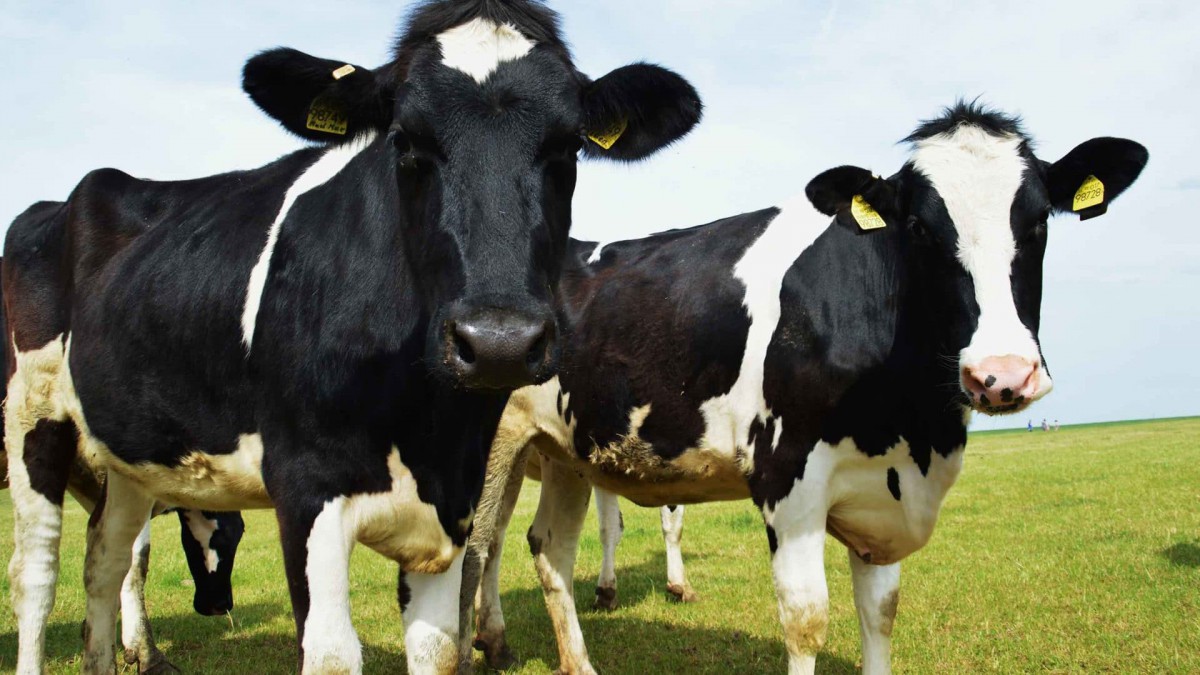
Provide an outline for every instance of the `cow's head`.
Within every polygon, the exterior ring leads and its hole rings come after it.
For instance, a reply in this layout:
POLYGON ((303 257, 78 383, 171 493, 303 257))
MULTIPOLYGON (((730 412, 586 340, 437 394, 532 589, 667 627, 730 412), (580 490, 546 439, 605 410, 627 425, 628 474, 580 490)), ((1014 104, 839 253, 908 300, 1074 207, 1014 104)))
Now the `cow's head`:
POLYGON ((899 173, 885 180, 857 167, 841 167, 824 173, 809 184, 808 193, 815 206, 855 230, 874 213, 885 226, 869 232, 892 232, 902 239, 912 285, 908 297, 922 306, 921 317, 930 322, 931 348, 955 365, 962 394, 973 409, 991 414, 1016 413, 1051 391, 1052 382, 1038 342, 1042 288, 1042 265, 1050 215, 1073 211, 1085 219, 1104 213, 1109 203, 1134 183, 1149 158, 1146 149, 1135 141, 1099 137, 1083 143, 1053 164, 1037 159, 1018 119, 961 102, 937 118, 923 123, 906 141, 912 144, 912 156, 899 173), (871 206, 864 217, 863 202, 871 206))
POLYGON ((389 177, 398 198, 398 229, 430 320, 427 360, 454 382, 469 388, 511 388, 551 377, 556 364, 554 299, 569 229, 578 156, 636 162, 682 137, 700 120, 701 101, 689 82, 668 70, 644 63, 622 67, 594 81, 577 71, 559 34, 557 16, 538 3, 525 0, 462 0, 425 3, 414 13, 397 44, 392 61, 374 71, 285 49, 270 50, 250 59, 244 70, 244 89, 263 110, 301 137, 331 144, 370 134, 390 152, 389 177))
POLYGON ((244 522, 239 512, 214 513, 180 509, 181 540, 187 562, 195 584, 193 607, 198 614, 209 616, 224 615, 234 607, 231 576, 237 548, 244 532, 244 522))

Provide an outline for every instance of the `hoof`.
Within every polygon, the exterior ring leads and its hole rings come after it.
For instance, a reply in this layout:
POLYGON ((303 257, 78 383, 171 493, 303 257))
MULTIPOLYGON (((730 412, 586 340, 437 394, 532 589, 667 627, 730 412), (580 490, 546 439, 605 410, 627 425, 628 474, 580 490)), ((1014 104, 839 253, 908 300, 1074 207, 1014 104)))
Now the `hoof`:
MULTIPOLYGON (((181 673, 181 671, 166 659, 161 653, 156 652, 148 659, 148 663, 143 664, 139 662, 139 674, 144 675, 169 675, 181 673)), ((130 660, 130 652, 133 650, 126 650, 125 659, 127 664, 131 664, 137 660, 136 653, 133 654, 133 661, 130 660)))
POLYGON ((699 595, 688 585, 667 584, 668 593, 677 601, 683 603, 691 603, 699 600, 699 595))
POLYGON ((594 605, 596 609, 610 611, 616 609, 618 604, 616 587, 612 588, 597 587, 595 591, 595 601, 594 605))
POLYGON ((489 667, 495 670, 506 670, 514 666, 517 661, 514 655, 509 648, 504 640, 500 640, 498 644, 494 645, 482 637, 477 635, 472 643, 475 650, 483 652, 489 667))

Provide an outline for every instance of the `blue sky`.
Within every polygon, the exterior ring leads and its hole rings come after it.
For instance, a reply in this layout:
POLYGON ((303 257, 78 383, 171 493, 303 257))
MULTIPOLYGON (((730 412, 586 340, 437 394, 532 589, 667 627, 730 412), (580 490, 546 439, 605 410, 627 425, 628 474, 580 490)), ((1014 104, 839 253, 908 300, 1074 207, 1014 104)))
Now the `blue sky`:
MULTIPOLYGON (((824 169, 849 162, 887 174, 902 165, 906 150, 895 142, 958 96, 977 97, 1024 117, 1042 158, 1052 161, 1093 135, 1126 136, 1149 146, 1152 160, 1138 184, 1102 218, 1082 223, 1064 216, 1053 221, 1046 263, 1042 342, 1057 388, 1030 414, 1069 422, 1200 414, 1200 360, 1195 357, 1200 325, 1200 146, 1196 110, 1200 102, 1199 4, 1186 2, 1059 2, 1019 3, 977 2, 719 2, 715 0, 575 0, 549 3, 560 11, 579 66, 594 77, 637 59, 658 62, 689 76, 706 100, 707 118, 689 139, 640 166, 584 165, 575 202, 575 236, 603 240, 633 237, 780 203, 824 169)), ((239 90, 240 65, 257 50, 280 45, 372 67, 382 62, 408 2, 103 2, 6 0, 0 7, 0 82, 6 103, 0 129, 0 221, 6 224, 35 199, 63 199, 84 172, 111 165, 139 176, 171 180, 257 166, 301 145, 258 112, 239 90)), ((1023 425, 1026 418, 978 419, 977 428, 1023 425)))

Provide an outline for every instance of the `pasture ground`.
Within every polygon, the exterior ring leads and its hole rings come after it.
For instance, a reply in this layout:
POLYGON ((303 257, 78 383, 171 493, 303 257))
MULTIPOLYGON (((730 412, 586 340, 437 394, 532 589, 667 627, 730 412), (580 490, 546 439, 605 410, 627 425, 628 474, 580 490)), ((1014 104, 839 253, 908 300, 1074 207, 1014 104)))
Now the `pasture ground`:
MULTIPOLYGON (((1063 428, 1060 432, 999 432, 973 435, 962 478, 947 500, 932 543, 904 563, 900 611, 894 638, 894 664, 897 672, 1171 672, 1200 673, 1200 418, 1063 428)), ((617 559, 621 607, 610 614, 590 609, 600 556, 594 515, 589 517, 574 581, 582 623, 594 665, 603 673, 757 673, 786 671, 761 520, 748 502, 688 507, 683 545, 689 576, 702 601, 683 607, 667 600, 658 511, 623 504, 627 530, 617 559)), ((292 673, 295 666, 292 621, 271 513, 247 514, 248 535, 238 555, 234 581, 236 606, 231 619, 200 617, 191 613, 191 583, 178 541, 178 520, 168 516, 155 521, 151 577, 147 592, 159 647, 186 673, 292 673)), ((502 588, 511 645, 522 660, 517 673, 547 673, 557 665, 556 647, 523 536, 536 506, 538 485, 527 484, 506 543, 502 588)), ((360 546, 353 560, 353 609, 369 672, 403 672, 402 626, 395 602, 395 567, 360 546)), ((51 673, 78 672, 84 597, 81 578, 86 513, 68 499, 59 593, 47 638, 51 673)), ((827 564, 832 616, 827 648, 818 665, 818 673, 854 673, 859 660, 857 627, 844 549, 829 538, 827 564)), ((0 585, 0 672, 14 669, 16 633, 5 577, 0 585)), ((0 559, 11 557, 11 504, 2 498, 0 508, 0 559)))

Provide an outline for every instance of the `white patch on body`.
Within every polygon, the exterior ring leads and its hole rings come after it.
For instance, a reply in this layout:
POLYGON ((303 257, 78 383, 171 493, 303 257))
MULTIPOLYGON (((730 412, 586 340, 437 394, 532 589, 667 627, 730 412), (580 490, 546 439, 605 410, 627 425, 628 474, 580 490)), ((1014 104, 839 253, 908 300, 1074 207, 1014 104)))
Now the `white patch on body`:
POLYGON ((718 450, 728 458, 735 458, 738 448, 744 451, 743 472, 753 469, 753 451, 748 442, 750 425, 756 420, 763 424, 770 417, 775 417, 774 448, 778 444, 784 421, 768 409, 763 390, 763 383, 767 350, 781 317, 781 293, 784 276, 800 255, 828 228, 830 219, 816 211, 806 200, 797 199, 785 205, 763 233, 748 249, 733 270, 733 274, 745 287, 744 306, 751 321, 737 380, 729 392, 704 402, 701 407, 707 428, 699 446, 718 450))
POLYGON ((271 258, 283 223, 295 202, 304 194, 325 184, 344 169, 351 161, 375 139, 375 131, 370 131, 342 145, 337 146, 327 151, 312 165, 301 174, 286 192, 278 214, 269 229, 266 244, 250 276, 242 318, 242 341, 248 353, 252 347, 256 322, 269 271, 271 258))
POLYGON ((481 84, 496 70, 501 63, 518 59, 529 53, 535 45, 510 24, 499 24, 489 19, 478 18, 448 30, 437 36, 441 49, 444 65, 464 72, 481 84))
MULTIPOLYGON (((1012 291, 1011 275, 1016 246, 1011 227, 1011 208, 1028 166, 1019 151, 1023 139, 1014 135, 996 136, 974 125, 960 125, 954 130, 918 142, 912 160, 914 167, 926 177, 941 196, 958 234, 958 259, 972 279, 980 312, 978 325, 969 345, 960 353, 960 366, 971 367, 988 357, 1014 355, 1040 365, 1041 359, 1035 340, 1019 318, 1012 291)), ((1040 384, 1037 399, 1050 392, 1052 381, 1042 366, 1039 370, 1040 384)))
POLYGON ((458 654, 457 642, 459 626, 459 594, 462 581, 463 554, 461 550, 444 571, 437 574, 407 573, 404 580, 410 591, 410 600, 403 612, 405 628, 404 640, 409 673, 456 673, 458 654))
POLYGON ((215 519, 208 519, 201 511, 188 509, 184 513, 189 531, 201 548, 203 552, 206 570, 210 573, 215 573, 219 565, 219 553, 210 547, 211 537, 219 527, 219 522, 215 519))

